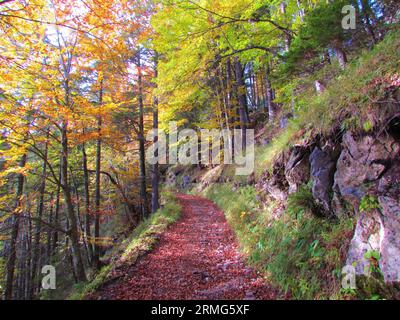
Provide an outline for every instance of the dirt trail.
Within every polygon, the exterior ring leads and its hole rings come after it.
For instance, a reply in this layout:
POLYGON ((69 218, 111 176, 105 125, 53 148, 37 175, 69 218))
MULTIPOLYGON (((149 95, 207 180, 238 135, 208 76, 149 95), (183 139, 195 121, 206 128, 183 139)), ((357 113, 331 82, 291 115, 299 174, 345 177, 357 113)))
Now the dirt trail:
POLYGON ((155 248, 127 271, 126 276, 104 286, 96 295, 99 299, 168 299, 172 300, 201 299, 272 299, 276 297, 276 292, 258 275, 244 264, 243 259, 238 252, 233 233, 230 229, 221 210, 210 201, 199 197, 187 195, 179 195, 178 199, 183 207, 183 214, 180 220, 170 227, 163 235, 155 248))

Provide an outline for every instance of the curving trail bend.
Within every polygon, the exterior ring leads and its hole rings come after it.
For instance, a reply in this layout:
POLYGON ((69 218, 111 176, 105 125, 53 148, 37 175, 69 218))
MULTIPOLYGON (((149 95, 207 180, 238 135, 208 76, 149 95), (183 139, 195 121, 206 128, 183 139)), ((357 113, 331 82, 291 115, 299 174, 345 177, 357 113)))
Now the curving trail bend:
POLYGON ((188 300, 193 299, 222 300, 239 300, 243 299, 252 300, 256 299, 265 300, 277 298, 277 291, 253 270, 245 265, 243 257, 239 254, 233 233, 227 224, 224 214, 213 202, 200 197, 188 195, 178 195, 178 199, 183 208, 182 217, 165 232, 153 250, 128 269, 125 276, 105 285, 96 293, 94 298, 100 299, 145 300, 188 300))

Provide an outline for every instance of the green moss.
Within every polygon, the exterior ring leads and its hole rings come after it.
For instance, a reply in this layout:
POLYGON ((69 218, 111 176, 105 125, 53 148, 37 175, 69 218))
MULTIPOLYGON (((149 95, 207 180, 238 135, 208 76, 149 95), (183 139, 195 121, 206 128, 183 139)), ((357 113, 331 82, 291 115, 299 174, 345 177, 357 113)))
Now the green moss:
POLYGON ((378 199, 375 197, 371 195, 365 195, 361 200, 359 207, 359 210, 362 211, 366 212, 370 212, 376 209, 380 209, 380 205, 378 199))

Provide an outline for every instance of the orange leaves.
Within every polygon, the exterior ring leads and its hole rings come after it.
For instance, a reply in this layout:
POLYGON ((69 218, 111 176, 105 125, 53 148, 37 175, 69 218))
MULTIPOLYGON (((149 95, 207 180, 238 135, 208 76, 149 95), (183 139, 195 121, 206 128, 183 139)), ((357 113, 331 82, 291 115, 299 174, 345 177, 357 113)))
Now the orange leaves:
POLYGON ((21 174, 25 176, 26 176, 31 168, 31 167, 27 165, 24 167, 11 167, 3 171, 2 174, 6 175, 4 176, 11 174, 21 174))

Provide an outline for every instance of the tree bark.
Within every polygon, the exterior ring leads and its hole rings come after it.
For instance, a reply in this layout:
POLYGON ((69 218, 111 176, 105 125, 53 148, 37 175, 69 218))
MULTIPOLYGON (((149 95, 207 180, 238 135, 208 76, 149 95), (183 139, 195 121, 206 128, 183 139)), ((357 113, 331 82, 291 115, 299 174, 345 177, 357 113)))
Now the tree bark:
MULTIPOLYGON (((51 262, 52 248, 52 229, 48 227, 47 228, 47 237, 46 256, 46 260, 47 264, 50 264, 51 262)), ((51 225, 52 225, 53 221, 54 209, 53 200, 54 202, 54 195, 55 194, 51 193, 50 198, 50 204, 48 220, 48 224, 51 225)))
POLYGON ((140 189, 141 209, 142 219, 146 219, 148 215, 147 202, 147 195, 146 178, 145 155, 145 149, 144 126, 144 114, 143 91, 143 85, 141 65, 141 55, 140 50, 137 55, 138 79, 138 85, 139 93, 138 97, 139 109, 139 149, 140 157, 139 161, 140 179, 140 189))
MULTIPOLYGON (((287 32, 285 32, 285 50, 288 51, 289 51, 292 39, 291 38, 290 34, 287 32)), ((286 20, 286 6, 287 6, 285 1, 282 1, 280 5, 280 9, 281 13, 285 18, 286 20)))
MULTIPOLYGON (((152 172, 152 198, 151 203, 152 209, 152 213, 155 213, 159 208, 159 176, 160 178, 159 171, 159 164, 157 163, 153 165, 152 172)), ((158 97, 156 96, 154 97, 153 108, 153 130, 158 130, 158 97)), ((155 78, 159 77, 158 76, 158 57, 156 52, 155 57, 155 78)), ((155 136, 153 142, 153 143, 157 143, 158 141, 158 136, 155 136)), ((158 151, 155 152, 157 152, 156 157, 158 156, 158 151)))
POLYGON ((71 241, 72 256, 72 260, 77 280, 80 281, 86 281, 86 277, 81 252, 80 253, 79 235, 76 217, 75 215, 71 192, 69 183, 68 178, 68 141, 67 134, 68 124, 65 120, 61 127, 62 147, 61 176, 61 182, 66 205, 67 216, 69 221, 69 227, 68 234, 71 241))
MULTIPOLYGON (((98 240, 100 236, 100 217, 101 185, 101 159, 102 139, 101 135, 102 123, 101 111, 98 117, 98 126, 97 128, 98 134, 96 152, 96 165, 95 188, 95 211, 94 236, 93 265, 95 269, 100 269, 100 248, 98 244, 98 240)), ((101 85, 99 95, 99 107, 101 108, 103 101, 103 83, 101 80, 101 85)))
MULTIPOLYGON (((54 217, 54 224, 57 225, 59 224, 60 201, 60 199, 61 185, 59 184, 57 185, 56 198, 55 208, 54 217)), ((52 255, 53 255, 57 252, 59 236, 58 238, 58 231, 55 229, 54 229, 52 237, 52 255)), ((58 180, 61 181, 61 165, 59 171, 59 176, 58 180)))
POLYGON ((273 101, 273 92, 271 83, 270 78, 270 70, 268 65, 266 72, 265 83, 266 90, 265 88, 266 94, 266 104, 268 112, 269 122, 272 122, 275 118, 275 109, 273 101))
MULTIPOLYGON (((8 250, 8 257, 6 265, 6 281, 4 293, 4 299, 8 300, 12 299, 13 293, 14 278, 16 259, 16 244, 18 236, 19 231, 20 217, 20 213, 22 202, 22 197, 25 179, 23 174, 18 174, 17 181, 17 189, 14 210, 13 214, 10 221, 12 228, 10 241, 8 250)), ((21 168, 25 167, 27 159, 27 155, 25 153, 21 158, 19 165, 21 168)))
POLYGON ((31 281, 32 285, 31 289, 30 298, 34 297, 37 288, 38 282, 37 284, 38 265, 40 258, 40 244, 41 230, 42 226, 40 220, 41 222, 43 214, 44 208, 44 197, 46 186, 47 169, 48 149, 48 142, 46 142, 45 147, 43 154, 43 159, 42 172, 41 183, 39 189, 39 199, 36 217, 35 228, 34 242, 33 251, 32 265, 31 270, 31 281))
POLYGON ((87 163, 87 160, 86 147, 84 142, 81 147, 82 149, 83 176, 84 180, 84 186, 85 208, 85 233, 86 235, 88 252, 90 263, 92 263, 93 257, 93 247, 91 241, 91 226, 90 207, 90 203, 89 180, 89 175, 87 163))
POLYGON ((248 121, 246 110, 247 110, 247 101, 246 90, 243 75, 243 68, 238 58, 239 57, 235 57, 235 62, 234 60, 235 66, 236 86, 236 90, 238 99, 239 107, 239 112, 240 126, 242 134, 242 145, 245 149, 246 141, 246 132, 248 121))

